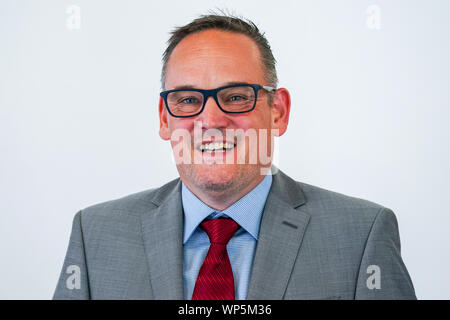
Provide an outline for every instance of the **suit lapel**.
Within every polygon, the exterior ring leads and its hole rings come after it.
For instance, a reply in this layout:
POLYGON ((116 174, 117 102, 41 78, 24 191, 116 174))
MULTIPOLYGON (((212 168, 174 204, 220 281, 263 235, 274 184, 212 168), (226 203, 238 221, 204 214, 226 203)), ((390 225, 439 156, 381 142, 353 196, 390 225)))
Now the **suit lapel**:
POLYGON ((183 270, 183 214, 181 198, 181 183, 179 178, 160 188, 152 201, 157 207, 146 213, 141 216, 142 229, 144 242, 150 274, 151 283, 154 299, 184 299, 183 270))
POLYGON ((254 258, 247 299, 254 300, 272 299, 277 300, 282 299, 286 290, 290 276, 292 272, 304 234, 310 218, 309 214, 297 208, 304 204, 306 200, 302 191, 298 184, 279 170, 273 177, 272 187, 267 199, 261 222, 260 231, 254 258))

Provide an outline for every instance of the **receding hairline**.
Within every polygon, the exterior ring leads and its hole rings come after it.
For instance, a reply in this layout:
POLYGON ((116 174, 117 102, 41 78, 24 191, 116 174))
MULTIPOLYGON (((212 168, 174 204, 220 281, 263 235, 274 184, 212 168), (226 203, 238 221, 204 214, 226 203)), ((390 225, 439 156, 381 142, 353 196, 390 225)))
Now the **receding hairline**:
MULTIPOLYGON (((185 40, 199 35, 204 33, 219 32, 217 33, 229 34, 240 37, 249 41, 248 45, 254 47, 251 49, 255 49, 256 55, 255 57, 261 69, 262 75, 264 78, 267 71, 262 58, 262 54, 261 50, 256 41, 246 34, 232 30, 226 30, 219 28, 212 28, 208 29, 205 29, 193 32, 187 35, 177 43, 177 44, 172 50, 170 54, 166 63, 166 70, 167 72, 171 60, 175 52, 179 49, 181 44, 185 43, 185 40)), ((165 83, 164 86, 165 89, 165 83)))
MULTIPOLYGON (((264 65, 262 61, 262 54, 261 50, 256 42, 249 36, 245 34, 239 32, 223 30, 216 28, 214 29, 210 29, 197 31, 188 35, 181 40, 173 49, 167 61, 167 65, 176 51, 179 50, 180 46, 188 40, 192 38, 200 35, 206 33, 216 32, 231 35, 240 37, 240 38, 248 40, 249 44, 248 45, 253 47, 253 48, 257 54, 256 58, 259 60, 261 65, 264 71, 264 65)), ((204 42, 211 42, 208 40, 206 41, 203 39, 204 42)), ((209 37, 212 38, 214 37, 209 37)))

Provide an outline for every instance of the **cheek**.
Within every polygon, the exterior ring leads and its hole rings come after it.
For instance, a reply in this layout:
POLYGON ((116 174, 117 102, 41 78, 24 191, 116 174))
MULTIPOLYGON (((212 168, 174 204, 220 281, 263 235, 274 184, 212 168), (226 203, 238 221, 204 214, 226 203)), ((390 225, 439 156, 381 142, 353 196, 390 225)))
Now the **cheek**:
POLYGON ((259 112, 255 110, 254 109, 254 113, 246 117, 243 117, 237 120, 236 123, 239 128, 246 129, 253 129, 270 128, 270 113, 263 112, 259 112))
POLYGON ((169 130, 171 133, 176 130, 185 130, 189 132, 191 132, 192 129, 193 131, 193 121, 190 119, 179 119, 171 117, 170 117, 168 121, 168 126, 169 130))
POLYGON ((189 148, 192 144, 192 140, 191 135, 193 128, 193 121, 190 119, 179 119, 171 117, 168 121, 168 127, 170 136, 169 138, 171 142, 172 149, 185 148, 187 145, 189 148))

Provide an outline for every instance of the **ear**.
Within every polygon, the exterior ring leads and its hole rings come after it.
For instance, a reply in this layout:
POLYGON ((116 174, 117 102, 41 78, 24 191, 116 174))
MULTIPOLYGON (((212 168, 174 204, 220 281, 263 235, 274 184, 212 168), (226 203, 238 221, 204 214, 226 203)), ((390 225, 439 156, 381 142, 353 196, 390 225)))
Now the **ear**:
POLYGON ((167 111, 165 107, 163 98, 161 96, 159 99, 159 112, 160 126, 159 133, 160 137, 164 140, 170 140, 170 135, 168 125, 168 116, 167 111))
POLYGON ((278 129, 278 133, 275 134, 275 136, 281 136, 286 132, 288 124, 291 102, 290 95, 287 89, 283 88, 280 88, 275 92, 271 109, 272 120, 271 118, 272 129, 278 129))

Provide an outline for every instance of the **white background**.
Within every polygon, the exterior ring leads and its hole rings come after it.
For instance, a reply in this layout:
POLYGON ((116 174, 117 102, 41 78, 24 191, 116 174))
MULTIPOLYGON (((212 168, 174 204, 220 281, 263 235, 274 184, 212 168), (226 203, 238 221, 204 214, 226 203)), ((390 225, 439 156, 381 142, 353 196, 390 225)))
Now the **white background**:
POLYGON ((305 1, 100 1, 96 0, 48 1, 0 0, 0 299, 49 299, 53 294, 66 252, 73 216, 78 210, 93 204, 161 185, 177 176, 169 144, 159 139, 157 109, 162 52, 171 30, 216 7, 240 14, 254 21, 265 31, 278 63, 280 86, 290 90, 293 99, 289 131, 279 139, 279 168, 297 180, 379 203, 394 210, 399 222, 403 257, 420 299, 450 299, 450 213, 448 201, 450 197, 449 105, 450 61, 450 1, 377 0, 305 1), (81 30, 67 29, 67 7, 73 4, 81 8, 81 30), (377 5, 381 11, 381 29, 371 29, 366 25, 368 5, 377 5))

